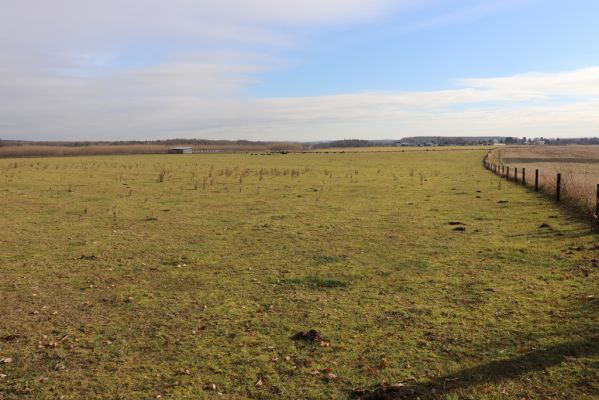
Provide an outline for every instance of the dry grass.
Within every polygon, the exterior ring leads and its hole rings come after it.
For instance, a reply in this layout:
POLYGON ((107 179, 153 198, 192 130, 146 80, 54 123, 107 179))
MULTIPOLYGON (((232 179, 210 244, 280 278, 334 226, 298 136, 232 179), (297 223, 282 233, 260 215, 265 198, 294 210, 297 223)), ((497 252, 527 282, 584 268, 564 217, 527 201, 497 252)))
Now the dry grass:
MULTIPOLYGON (((23 157, 46 157, 102 155, 151 154, 160 154, 167 153, 168 149, 175 145, 140 144, 114 145, 93 144, 82 146, 76 146, 45 144, 26 144, 20 145, 0 146, 0 158, 23 157)), ((258 145, 250 144, 246 145, 242 144, 218 145, 197 145, 191 146, 195 151, 218 150, 226 152, 269 152, 292 151, 300 151, 304 148, 301 144, 293 143, 272 143, 258 145)))
POLYGON ((496 150, 502 160, 509 162, 521 160, 528 162, 532 160, 546 160, 550 162, 595 162, 599 163, 599 146, 591 145, 568 145, 566 146, 512 146, 501 148, 496 150))
POLYGON ((79 146, 63 146, 41 145, 24 145, 22 146, 8 146, 0 147, 0 157, 6 158, 15 157, 64 156, 97 155, 141 154, 152 154, 165 153, 170 146, 154 145, 101 145, 79 146))
POLYGON ((571 205, 596 219, 597 195, 597 186, 599 182, 599 146, 512 146, 493 150, 488 160, 496 164, 510 167, 510 176, 514 177, 515 169, 518 170, 518 181, 522 183, 522 170, 526 169, 526 185, 534 186, 534 179, 535 170, 539 169, 539 183, 540 189, 553 195, 556 191, 557 173, 561 173, 562 185, 562 198, 567 204, 571 205))

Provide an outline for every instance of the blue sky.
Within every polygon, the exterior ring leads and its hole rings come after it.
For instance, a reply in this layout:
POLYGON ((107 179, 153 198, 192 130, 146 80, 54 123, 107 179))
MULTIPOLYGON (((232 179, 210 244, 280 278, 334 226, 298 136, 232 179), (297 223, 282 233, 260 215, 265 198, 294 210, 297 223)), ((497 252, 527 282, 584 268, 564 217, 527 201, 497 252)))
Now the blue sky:
POLYGON ((397 138, 414 135, 599 136, 599 1, 585 0, 326 0, 285 1, 281 0, 169 0, 109 0, 89 2, 74 0, 2 0, 0 43, 0 138, 54 140, 145 139, 181 137, 220 139, 305 140, 353 138, 397 138))
POLYGON ((456 87, 456 80, 465 77, 494 77, 535 71, 556 72, 599 65, 599 1, 515 1, 509 6, 498 6, 485 12, 471 12, 472 8, 480 7, 481 2, 455 1, 452 7, 425 9, 418 12, 395 15, 375 25, 357 26, 324 31, 310 36, 303 47, 291 49, 282 55, 291 61, 288 68, 260 75, 257 84, 250 90, 255 96, 321 95, 359 91, 432 90, 456 87))

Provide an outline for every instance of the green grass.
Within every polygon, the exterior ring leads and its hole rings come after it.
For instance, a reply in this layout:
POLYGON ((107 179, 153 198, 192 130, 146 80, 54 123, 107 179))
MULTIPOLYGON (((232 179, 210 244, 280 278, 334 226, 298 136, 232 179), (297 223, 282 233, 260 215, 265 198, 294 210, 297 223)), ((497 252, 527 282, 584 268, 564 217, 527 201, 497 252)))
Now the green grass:
POLYGON ((599 392, 599 277, 597 237, 585 223, 541 196, 499 179, 481 167, 484 150, 440 152, 304 154, 271 155, 211 154, 187 156, 125 156, 0 160, 0 361, 0 386, 0 399, 196 399, 201 398, 254 399, 349 399, 354 388, 375 389, 379 383, 403 383, 423 399, 594 399, 599 392), (331 346, 308 345, 290 339, 295 333, 311 329, 321 330, 331 346), (454 231, 450 221, 464 222, 466 231, 454 231))
POLYGON ((299 285, 315 289, 318 288, 334 288, 343 287, 347 286, 347 283, 339 280, 323 278, 318 276, 307 276, 307 277, 288 279, 286 279, 282 282, 288 285, 299 285))

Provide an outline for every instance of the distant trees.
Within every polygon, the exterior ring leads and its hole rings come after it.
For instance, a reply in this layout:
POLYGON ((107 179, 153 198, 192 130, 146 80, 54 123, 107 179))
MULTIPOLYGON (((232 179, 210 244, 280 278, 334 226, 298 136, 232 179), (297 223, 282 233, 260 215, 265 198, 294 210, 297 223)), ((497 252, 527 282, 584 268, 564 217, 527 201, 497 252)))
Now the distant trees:
POLYGON ((371 147, 376 146, 376 144, 371 141, 366 140, 354 139, 346 139, 344 140, 340 140, 328 142, 317 143, 312 146, 314 148, 342 148, 371 147))
POLYGON ((512 137, 505 137, 504 142, 506 144, 531 144, 560 145, 570 144, 589 145, 595 145, 599 144, 599 138, 595 137, 585 138, 554 138, 554 139, 542 137, 535 138, 531 137, 524 137, 520 138, 512 137))

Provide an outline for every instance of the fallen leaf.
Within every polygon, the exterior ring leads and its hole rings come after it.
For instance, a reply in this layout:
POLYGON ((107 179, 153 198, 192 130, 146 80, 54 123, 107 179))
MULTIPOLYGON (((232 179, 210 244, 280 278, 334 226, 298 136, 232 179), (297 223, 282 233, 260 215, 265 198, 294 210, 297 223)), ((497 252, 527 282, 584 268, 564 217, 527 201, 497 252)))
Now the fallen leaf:
POLYGON ((379 369, 383 369, 387 368, 388 364, 387 363, 386 358, 382 357, 384 358, 381 358, 379 365, 379 369))
POLYGON ((521 346, 518 350, 518 353, 528 353, 530 350, 530 348, 525 346, 521 346))

